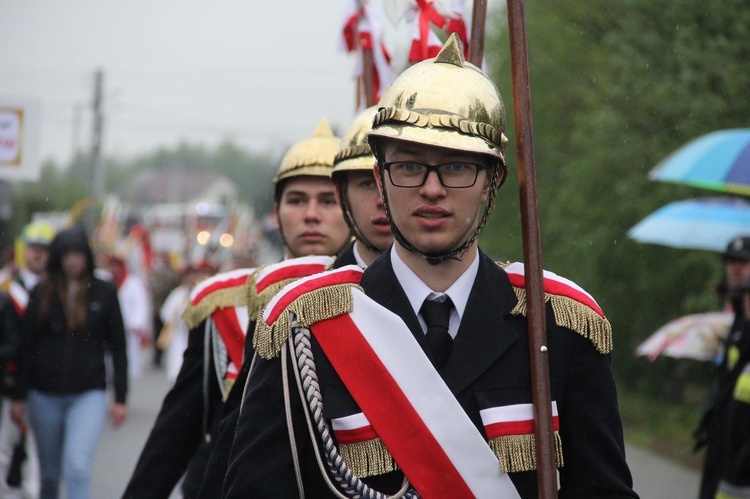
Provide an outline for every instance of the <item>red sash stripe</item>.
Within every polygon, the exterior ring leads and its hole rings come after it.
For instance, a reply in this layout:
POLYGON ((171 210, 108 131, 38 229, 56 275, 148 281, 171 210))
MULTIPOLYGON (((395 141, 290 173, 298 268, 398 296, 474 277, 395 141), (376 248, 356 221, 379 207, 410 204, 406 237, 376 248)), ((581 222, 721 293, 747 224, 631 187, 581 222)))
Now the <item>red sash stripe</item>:
MULTIPOLYGON (((214 311, 211 316, 214 323, 225 344, 229 358, 236 365, 242 365, 246 333, 240 323, 235 307, 229 307, 214 311)), ((246 310, 246 307, 240 307, 241 309, 246 310)))
POLYGON ((257 294, 261 292, 269 286, 287 279, 294 279, 308 276, 322 272, 325 270, 325 265, 319 264, 307 264, 303 265, 298 265, 283 267, 270 273, 256 283, 257 294))

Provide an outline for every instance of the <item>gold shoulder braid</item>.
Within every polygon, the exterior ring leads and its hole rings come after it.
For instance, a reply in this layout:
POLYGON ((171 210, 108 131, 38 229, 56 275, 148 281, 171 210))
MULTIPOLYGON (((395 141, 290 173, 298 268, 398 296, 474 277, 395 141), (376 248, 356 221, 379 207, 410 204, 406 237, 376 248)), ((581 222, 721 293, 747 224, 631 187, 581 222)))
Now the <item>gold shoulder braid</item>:
POLYGON ((317 322, 349 313, 353 310, 353 300, 350 287, 356 287, 361 290, 360 286, 350 283, 343 283, 319 288, 303 294, 292 301, 280 314, 272 324, 267 324, 263 317, 264 313, 259 313, 252 345, 263 359, 271 359, 277 357, 280 353, 282 345, 286 342, 291 333, 291 319, 290 312, 294 312, 298 324, 306 328, 317 322))
MULTIPOLYGON (((603 354, 609 353, 613 347, 611 324, 606 318, 601 316, 588 306, 570 297, 551 293, 545 292, 545 301, 551 304, 555 317, 555 322, 558 326, 567 328, 590 340, 598 351, 603 354)), ((512 286, 519 301, 511 312, 511 315, 525 317, 527 313, 526 289, 522 287, 512 286)), ((509 264, 497 263, 501 268, 505 268, 509 264)))
MULTIPOLYGON (((260 314, 273 297, 286 285, 299 279, 299 277, 287 278, 271 284, 267 286, 260 292, 257 291, 257 279, 261 271, 274 264, 269 264, 260 267, 249 276, 247 284, 247 298, 248 316, 252 322, 260 318, 260 314)), ((331 270, 332 264, 325 267, 324 271, 331 270)))
POLYGON ((208 295, 204 297, 195 305, 188 304, 183 313, 183 320, 189 329, 192 329, 198 325, 216 310, 221 308, 241 306, 246 305, 247 293, 245 290, 246 283, 241 285, 217 289, 208 295))

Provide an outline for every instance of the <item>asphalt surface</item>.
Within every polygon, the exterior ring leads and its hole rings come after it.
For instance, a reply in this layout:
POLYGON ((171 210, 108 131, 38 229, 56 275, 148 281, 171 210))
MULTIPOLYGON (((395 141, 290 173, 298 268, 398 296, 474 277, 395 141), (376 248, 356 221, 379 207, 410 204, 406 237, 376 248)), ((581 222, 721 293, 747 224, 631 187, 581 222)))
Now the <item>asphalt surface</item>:
MULTIPOLYGON (((121 428, 106 427, 97 452, 93 473, 92 488, 92 499, 114 499, 119 498, 127 482, 160 407, 162 399, 169 387, 163 372, 146 367, 142 377, 133 381, 130 390, 128 419, 121 428)), ((648 451, 628 445, 626 452, 633 476, 635 489, 643 499, 688 499, 696 497, 700 478, 697 472, 672 463, 648 451)), ((171 498, 178 498, 178 494, 174 493, 171 498)))

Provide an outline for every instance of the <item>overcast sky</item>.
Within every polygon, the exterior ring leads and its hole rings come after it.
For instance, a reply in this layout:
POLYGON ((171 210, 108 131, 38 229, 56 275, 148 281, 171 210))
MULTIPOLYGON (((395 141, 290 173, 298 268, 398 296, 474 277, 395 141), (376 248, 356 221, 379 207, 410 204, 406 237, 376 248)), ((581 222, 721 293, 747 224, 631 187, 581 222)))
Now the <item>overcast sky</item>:
POLYGON ((104 70, 105 130, 103 146, 104 155, 134 155, 185 141, 212 145, 229 138, 245 147, 278 148, 309 135, 323 115, 341 131, 354 115, 354 60, 339 49, 339 33, 348 2, 299 0, 274 1, 244 0, 0 0, 0 96, 30 99, 41 103, 40 159, 52 158, 65 164, 72 156, 74 145, 89 150, 91 142, 91 105, 96 68, 104 70))

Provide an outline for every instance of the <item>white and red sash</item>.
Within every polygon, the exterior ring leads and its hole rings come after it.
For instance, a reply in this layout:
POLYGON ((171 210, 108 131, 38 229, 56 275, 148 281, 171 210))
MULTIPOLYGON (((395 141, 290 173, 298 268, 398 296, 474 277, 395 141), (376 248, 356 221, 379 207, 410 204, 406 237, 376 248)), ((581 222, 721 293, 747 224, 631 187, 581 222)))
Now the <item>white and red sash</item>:
POLYGON ((29 302, 29 293, 22 285, 14 280, 10 280, 8 284, 7 292, 19 317, 23 317, 29 302))
POLYGON ((236 379, 238 369, 243 363, 245 339, 249 323, 249 318, 247 312, 247 306, 237 306, 218 309, 211 314, 211 319, 220 335, 226 349, 229 361, 225 375, 226 379, 236 379))
MULTIPOLYGON (((338 374, 372 426, 372 430, 383 442, 399 466, 422 497, 483 498, 514 498, 519 496, 507 474, 501 473, 497 458, 436 371, 407 327, 399 317, 372 300, 357 288, 352 286, 353 312, 315 323, 311 329, 338 374)), ((354 420, 353 431, 358 428, 354 420)))
POLYGON ((287 260, 274 264, 265 266, 258 269, 255 276, 256 292, 259 294, 274 284, 291 279, 296 279, 313 275, 322 272, 335 261, 335 258, 330 256, 307 256, 298 258, 287 260))

